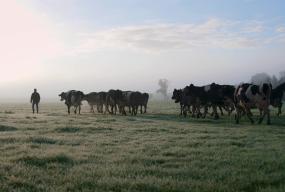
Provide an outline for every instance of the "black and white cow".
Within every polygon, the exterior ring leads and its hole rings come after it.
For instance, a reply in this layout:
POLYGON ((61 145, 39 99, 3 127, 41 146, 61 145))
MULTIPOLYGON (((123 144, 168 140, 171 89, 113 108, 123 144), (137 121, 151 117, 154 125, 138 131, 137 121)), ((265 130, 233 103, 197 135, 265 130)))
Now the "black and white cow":
POLYGON ((252 108, 257 108, 261 111, 260 116, 258 123, 262 123, 263 119, 267 114, 267 124, 270 124, 270 109, 269 111, 270 100, 272 89, 272 88, 271 84, 267 83, 263 83, 261 86, 247 83, 243 83, 238 86, 235 91, 234 95, 236 111, 237 111, 236 118, 236 123, 239 123, 241 117, 243 113, 245 113, 253 125, 254 122, 251 111, 252 108))

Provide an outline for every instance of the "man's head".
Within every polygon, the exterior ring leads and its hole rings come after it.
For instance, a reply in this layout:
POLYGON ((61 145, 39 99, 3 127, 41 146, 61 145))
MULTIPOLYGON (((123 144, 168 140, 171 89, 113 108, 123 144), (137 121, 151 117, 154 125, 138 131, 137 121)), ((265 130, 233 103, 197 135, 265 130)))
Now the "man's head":
POLYGON ((34 92, 37 92, 37 89, 35 87, 34 92))

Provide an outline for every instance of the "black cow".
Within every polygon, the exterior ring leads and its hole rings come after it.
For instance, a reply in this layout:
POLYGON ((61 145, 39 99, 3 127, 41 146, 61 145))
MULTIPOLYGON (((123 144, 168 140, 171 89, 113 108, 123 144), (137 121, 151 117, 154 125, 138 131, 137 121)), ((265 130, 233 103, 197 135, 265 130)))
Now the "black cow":
POLYGON ((116 114, 117 110, 117 106, 122 99, 123 99, 123 92, 120 90, 114 90, 112 89, 108 91, 106 95, 106 108, 108 112, 112 114, 116 114), (110 112, 109 107, 110 105, 111 110, 110 112))
POLYGON ((118 104, 120 111, 123 115, 126 115, 125 107, 128 107, 131 114, 132 115, 137 115, 138 109, 140 105, 142 105, 143 98, 143 94, 137 91, 136 92, 130 91, 123 91, 123 96, 121 100, 119 100, 119 104, 118 104))
POLYGON ((228 111, 229 111, 230 114, 234 108, 233 97, 235 88, 233 87, 235 86, 227 85, 221 85, 213 83, 212 84, 204 86, 195 86, 191 83, 190 85, 185 87, 182 92, 182 104, 184 109, 184 113, 185 113, 185 109, 187 105, 192 105, 192 112, 194 117, 195 113, 199 118, 201 115, 200 108, 203 107, 204 109, 204 115, 201 117, 205 118, 207 113, 208 113, 208 108, 211 107, 213 108, 213 114, 215 119, 216 119, 220 118, 217 112, 217 107, 219 107, 222 114, 222 107, 228 111))
POLYGON ((281 109, 282 109, 283 102, 282 102, 285 89, 285 83, 281 84, 272 90, 271 99, 270 98, 270 103, 273 107, 277 107, 278 109, 277 116, 278 116, 282 113, 281 109))
POLYGON ((174 100, 175 103, 179 103, 180 105, 180 114, 181 116, 183 112, 183 108, 182 95, 183 94, 182 89, 174 89, 171 99, 174 100))
POLYGON ((74 113, 76 114, 77 112, 77 107, 79 110, 79 115, 81 111, 81 109, 82 101, 84 97, 84 93, 80 91, 72 90, 67 92, 62 92, 62 93, 58 95, 61 97, 61 101, 65 101, 65 103, 67 106, 68 110, 68 114, 70 114, 70 107, 73 106, 75 107, 74 113))
POLYGON ((141 113, 146 113, 147 111, 147 107, 149 98, 149 94, 147 93, 142 93, 142 97, 141 101, 140 108, 141 113), (144 111, 141 109, 144 108, 144 111))

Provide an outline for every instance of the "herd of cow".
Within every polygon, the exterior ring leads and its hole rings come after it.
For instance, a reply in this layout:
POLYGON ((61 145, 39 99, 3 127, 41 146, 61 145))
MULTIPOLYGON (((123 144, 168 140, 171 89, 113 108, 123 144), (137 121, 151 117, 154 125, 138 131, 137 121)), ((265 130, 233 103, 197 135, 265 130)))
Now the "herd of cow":
POLYGON ((137 115, 139 107, 141 113, 146 113, 149 96, 149 93, 143 93, 136 91, 129 91, 113 90, 113 89, 106 92, 92 92, 88 94, 84 94, 83 92, 79 91, 73 90, 66 92, 62 92, 59 96, 61 97, 61 101, 65 101, 68 109, 68 113, 70 114, 70 109, 73 105, 75 109, 73 113, 77 113, 77 108, 80 115, 81 107, 81 101, 87 101, 91 108, 91 112, 94 112, 94 106, 96 106, 99 113, 105 113, 107 112, 112 114, 116 114, 118 109, 120 114, 127 115, 125 108, 127 107, 129 112, 132 115, 137 115), (105 111, 104 109, 105 106, 105 111))
POLYGON ((278 108, 278 117, 281 113, 283 95, 285 90, 285 83, 282 84, 273 89, 271 83, 264 83, 261 85, 256 85, 247 83, 243 83, 238 86, 228 85, 221 85, 213 83, 205 86, 195 86, 191 84, 183 89, 175 89, 173 92, 172 98, 176 103, 180 103, 180 107, 181 109, 180 114, 186 116, 188 112, 192 114, 193 117, 201 117, 205 118, 208 112, 208 108, 212 108, 213 114, 215 119, 219 119, 219 115, 217 109, 219 108, 223 115, 223 109, 229 113, 229 116, 235 110, 236 112, 235 117, 236 123, 239 123, 240 119, 242 115, 246 115, 253 124, 254 122, 252 116, 251 109, 255 108, 259 109, 260 113, 259 124, 263 121, 264 117, 267 116, 267 124, 270 124, 270 113, 269 106, 271 105, 278 108), (204 113, 200 113, 202 108, 204 109, 204 113))
MULTIPOLYGON (((176 103, 180 103, 180 115, 184 115, 186 117, 188 113, 193 117, 200 117, 205 118, 208 113, 210 108, 212 108, 212 114, 215 119, 219 119, 218 108, 223 116, 223 110, 226 110, 230 116, 234 110, 235 114, 236 123, 239 123, 241 116, 246 115, 253 124, 251 109, 256 107, 260 112, 259 124, 263 121, 264 117, 267 116, 267 124, 270 124, 270 105, 278 108, 278 117, 281 113, 283 95, 285 90, 285 83, 282 84, 273 89, 270 83, 264 83, 261 85, 256 85, 247 83, 243 83, 238 86, 228 85, 221 85, 213 83, 205 86, 196 86, 192 84, 182 89, 174 89, 172 98, 176 103), (202 109, 204 110, 202 114, 202 109)), ((116 114, 118 112, 123 115, 127 114, 126 109, 132 115, 137 115, 139 108, 141 113, 146 113, 149 98, 149 94, 136 91, 129 91, 113 90, 113 89, 106 92, 93 92, 86 94, 80 91, 73 90, 66 92, 62 92, 59 96, 61 97, 61 101, 65 101, 68 109, 68 113, 70 114, 70 109, 73 105, 77 114, 77 108, 80 115, 81 105, 82 101, 87 101, 91 108, 91 112, 94 112, 94 107, 96 106, 98 113, 105 113, 116 114)))

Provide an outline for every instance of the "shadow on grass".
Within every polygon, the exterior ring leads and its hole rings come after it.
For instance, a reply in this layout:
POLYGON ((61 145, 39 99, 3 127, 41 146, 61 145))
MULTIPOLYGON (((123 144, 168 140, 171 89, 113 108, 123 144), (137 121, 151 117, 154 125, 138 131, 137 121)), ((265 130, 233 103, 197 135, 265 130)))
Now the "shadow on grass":
POLYGON ((62 128, 56 128, 55 131, 59 133, 73 133, 81 131, 80 130, 80 128, 76 127, 64 127, 62 128))
POLYGON ((0 132, 9 131, 16 131, 17 129, 17 128, 9 126, 4 125, 0 125, 0 132))
POLYGON ((19 162, 21 162, 27 165, 32 166, 40 167, 44 168, 48 166, 48 165, 53 163, 60 164, 66 166, 70 166, 74 165, 74 160, 71 158, 63 154, 58 154, 60 155, 44 157, 39 157, 31 156, 23 157, 17 160, 19 162))
POLYGON ((56 144, 57 141, 49 138, 43 137, 31 137, 33 138, 29 138, 28 141, 29 142, 36 144, 56 144))
MULTIPOLYGON (((245 124, 250 125, 251 125, 247 117, 242 117, 240 124, 236 124, 235 121, 234 116, 222 116, 218 119, 216 120, 210 117, 202 118, 197 118, 189 117, 189 116, 185 118, 176 114, 149 114, 145 115, 140 115, 136 116, 136 120, 142 119, 151 120, 167 121, 178 122, 186 122, 206 124, 221 125, 228 126, 229 124, 233 127, 239 127, 245 124)), ((272 115, 271 120, 272 125, 268 125, 271 126, 285 126, 285 117, 281 116, 282 117, 273 116, 272 115)), ((264 120, 262 124, 261 125, 257 124, 258 116, 254 116, 255 124, 253 125, 262 126, 267 126, 266 123, 266 117, 264 120)), ((126 120, 130 121, 129 118, 126 120)))

